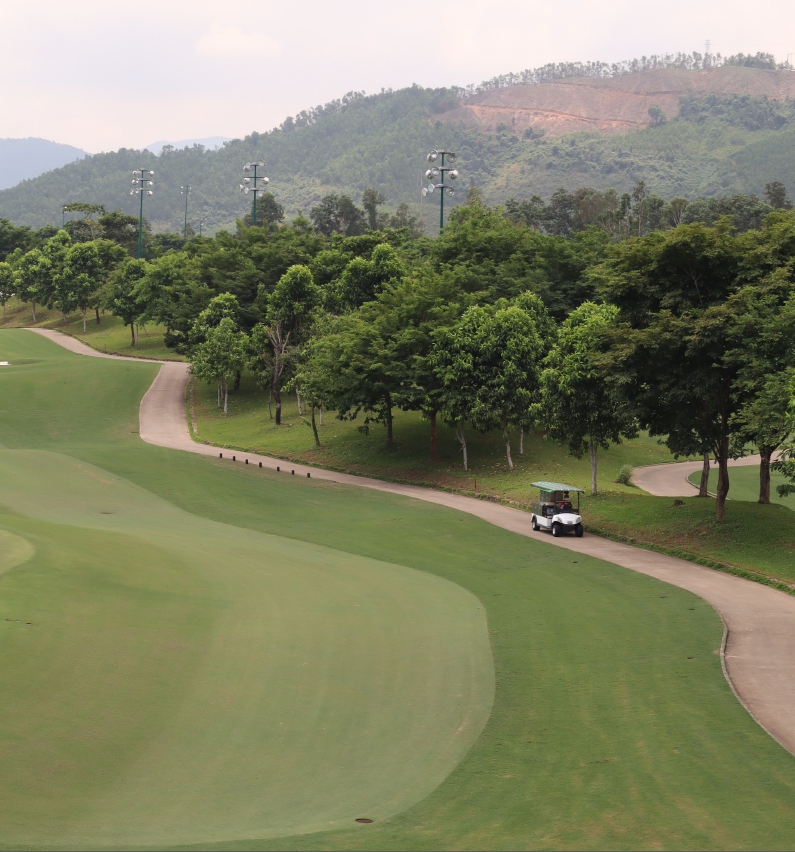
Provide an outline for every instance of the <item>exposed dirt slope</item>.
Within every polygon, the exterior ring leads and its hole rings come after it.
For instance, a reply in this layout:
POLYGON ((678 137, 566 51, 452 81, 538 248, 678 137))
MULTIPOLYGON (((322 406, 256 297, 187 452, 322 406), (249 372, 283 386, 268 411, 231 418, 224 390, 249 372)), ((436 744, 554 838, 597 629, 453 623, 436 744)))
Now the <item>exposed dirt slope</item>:
POLYGON ((517 86, 495 90, 464 100, 459 107, 442 115, 442 120, 487 130, 496 130, 499 125, 507 125, 519 136, 528 128, 544 130, 547 136, 557 136, 586 129, 603 133, 623 133, 648 126, 650 122, 649 107, 656 103, 669 118, 677 114, 679 98, 688 91, 699 97, 709 94, 745 94, 779 100, 795 99, 795 73, 729 66, 712 71, 689 71, 682 69, 663 69, 603 80, 579 78, 538 85, 517 86))

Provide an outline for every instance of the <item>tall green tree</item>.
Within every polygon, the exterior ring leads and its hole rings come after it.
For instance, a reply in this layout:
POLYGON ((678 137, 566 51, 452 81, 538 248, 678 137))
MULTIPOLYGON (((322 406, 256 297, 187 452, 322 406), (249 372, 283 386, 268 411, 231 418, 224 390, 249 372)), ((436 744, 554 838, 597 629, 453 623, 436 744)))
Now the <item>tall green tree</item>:
POLYGON ((0 262, 0 305, 2 305, 3 317, 5 321, 6 313, 6 305, 8 301, 15 292, 15 277, 13 268, 8 262, 0 262))
POLYGON ((565 444, 571 454, 579 458, 588 450, 591 464, 591 494, 597 495, 597 452, 599 448, 608 449, 611 443, 620 443, 621 439, 637 436, 635 420, 629 407, 612 380, 602 358, 610 343, 609 332, 615 325, 619 312, 615 306, 584 303, 565 320, 560 329, 557 342, 545 360, 541 379, 542 397, 537 409, 539 420, 547 431, 547 437, 565 444))
POLYGON ((56 285, 56 296, 65 313, 75 307, 80 308, 82 314, 83 332, 86 333, 86 314, 91 299, 102 284, 103 271, 96 245, 91 242, 74 244, 67 252, 56 285))
POLYGON ((659 232, 620 244, 591 275, 605 300, 619 307, 619 324, 610 353, 612 369, 634 407, 640 426, 649 429, 650 434, 664 436, 665 443, 676 455, 701 454, 708 449, 713 452, 719 467, 715 518, 723 522, 729 486, 728 460, 731 456, 731 419, 745 401, 736 384, 739 368, 724 359, 734 345, 733 330, 736 318, 727 301, 737 291, 742 245, 725 224, 713 229, 698 225, 686 225, 664 233, 659 232))
POLYGON ((20 300, 31 303, 33 323, 37 323, 36 304, 45 304, 51 294, 52 266, 49 260, 40 249, 32 249, 20 257, 14 265, 16 290, 20 300))
POLYGON ((245 364, 246 335, 238 330, 233 320, 225 316, 217 326, 208 330, 205 341, 196 346, 193 353, 191 369, 196 376, 211 382, 216 380, 218 392, 218 408, 223 400, 223 414, 228 413, 228 401, 229 381, 239 374, 245 364))
POLYGON ((142 259, 128 259, 128 261, 117 269, 111 277, 106 295, 106 305, 114 315, 122 319, 123 323, 130 326, 131 332, 131 344, 134 348, 137 342, 135 326, 145 307, 139 296, 138 285, 147 273, 147 262, 142 259))
POLYGON ((437 335, 435 361, 446 390, 457 402, 444 408, 454 411, 461 422, 468 420, 476 428, 482 431, 498 428, 502 431, 509 470, 514 468, 508 427, 526 422, 530 406, 537 401, 542 359, 546 353, 543 340, 531 313, 515 305, 499 306, 495 309, 471 306, 452 328, 441 329, 437 335), (468 404, 465 408, 461 397, 462 388, 466 389, 468 404))

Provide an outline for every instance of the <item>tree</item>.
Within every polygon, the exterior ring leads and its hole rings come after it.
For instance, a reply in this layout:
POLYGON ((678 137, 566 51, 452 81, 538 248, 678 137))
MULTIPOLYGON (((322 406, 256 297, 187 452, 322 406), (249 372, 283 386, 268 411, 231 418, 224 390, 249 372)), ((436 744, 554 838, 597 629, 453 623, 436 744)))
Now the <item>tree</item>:
POLYGON ((351 236, 363 233, 365 228, 365 213, 355 205, 349 196, 332 193, 323 197, 317 206, 310 211, 310 218, 317 232, 330 236, 334 233, 338 233, 344 236, 351 236))
POLYGON ((51 290, 50 283, 52 279, 52 267, 50 262, 41 250, 33 249, 21 256, 15 266, 15 281, 17 294, 22 301, 31 302, 34 325, 37 321, 36 312, 36 303, 43 304, 49 296, 51 290))
POLYGON ((15 278, 14 271, 10 264, 4 262, 0 262, 0 305, 2 305, 3 315, 4 321, 6 315, 5 310, 7 302, 15 292, 15 278))
POLYGON ((760 455, 760 482, 758 503, 763 504, 770 504, 772 457, 776 450, 783 445, 792 432, 793 426, 789 409, 791 398, 791 391, 795 370, 790 369, 769 377, 758 391, 732 418, 736 455, 742 455, 746 443, 751 443, 757 448, 760 455))
POLYGON ((68 250, 56 287, 56 294, 64 312, 75 306, 81 308, 84 334, 86 331, 86 313, 90 300, 101 284, 103 271, 96 245, 92 243, 77 243, 68 250))
MULTIPOLYGON (((131 251, 137 243, 139 222, 137 217, 118 211, 114 211, 100 216, 97 221, 101 228, 104 238, 111 240, 131 251)), ((150 230, 148 222, 144 220, 145 237, 149 235, 150 230)))
POLYGON ((792 208, 792 204, 789 200, 787 196, 786 188, 783 183, 777 181, 773 181, 765 184, 765 195, 771 207, 778 210, 788 210, 792 208))
POLYGON ((388 282, 396 282, 405 275, 406 270, 392 246, 384 243, 375 247, 369 260, 363 257, 356 257, 349 262, 340 279, 338 291, 340 300, 349 309, 356 309, 366 302, 372 301, 384 288, 388 282))
POLYGON ((372 230, 376 230, 378 226, 378 207, 384 204, 386 200, 382 194, 375 189, 369 188, 364 191, 362 198, 362 207, 365 212, 367 220, 367 226, 372 230))
POLYGON ((239 374, 245 364, 246 335, 238 330, 233 320, 224 316, 217 327, 209 329, 206 340, 198 345, 193 352, 191 370, 197 376, 208 381, 216 380, 218 391, 218 407, 221 408, 221 398, 223 398, 223 411, 225 415, 228 411, 228 385, 230 379, 239 374))
POLYGON ((451 400, 444 405, 445 412, 457 418, 461 425, 465 420, 481 431, 501 427, 505 445, 508 468, 514 470, 508 426, 524 423, 531 405, 537 401, 541 361, 545 353, 543 341, 531 313, 517 306, 504 303, 494 309, 471 306, 453 327, 442 329, 437 334, 434 360, 445 388, 451 400))
POLYGON ((129 259, 126 263, 118 268, 111 277, 106 297, 106 305, 116 316, 120 317, 125 325, 129 325, 131 330, 131 346, 136 346, 135 324, 146 306, 139 300, 138 285, 146 274, 147 264, 146 260, 129 259))
MULTIPOLYGON (((266 230, 273 230, 284 220, 285 215, 283 206, 277 202, 272 192, 267 192, 257 200, 257 218, 262 225, 266 226, 266 230)), ((245 217, 245 224, 252 227, 253 221, 253 208, 254 202, 252 202, 252 212, 245 217)))
POLYGON ((744 402, 736 384, 738 365, 725 362, 724 356, 735 347, 732 333, 737 319, 727 300, 737 289, 742 247, 726 225, 711 230, 700 225, 686 225, 667 232, 660 232, 618 245, 611 256, 591 273, 604 299, 619 307, 619 322, 609 354, 612 374, 620 381, 642 427, 662 437, 675 455, 701 454, 708 449, 713 450, 719 469, 716 505, 716 520, 725 520, 725 502, 729 488, 728 461, 731 455, 731 419, 744 402))
POLYGON ((294 265, 281 277, 268 301, 267 316, 268 324, 258 324, 252 331, 249 347, 249 360, 253 368, 262 376, 270 376, 271 394, 276 406, 276 425, 281 425, 281 387, 289 360, 291 340, 294 346, 302 343, 312 324, 321 299, 321 291, 314 282, 311 271, 304 265, 294 265))
POLYGON ((637 435, 634 418, 612 381, 600 357, 610 343, 607 333, 616 322, 619 312, 615 306, 584 303, 565 320, 560 329, 557 343, 545 360, 541 378, 542 398, 537 410, 541 422, 547 430, 547 436, 566 445, 570 453, 579 459, 587 449, 590 455, 592 496, 597 494, 597 448, 608 449, 611 443, 620 443, 622 437, 631 438, 637 435))
POLYGON ((650 122, 651 126, 659 126, 666 123, 667 118, 661 107, 656 104, 652 104, 648 109, 648 113, 650 117, 650 122))

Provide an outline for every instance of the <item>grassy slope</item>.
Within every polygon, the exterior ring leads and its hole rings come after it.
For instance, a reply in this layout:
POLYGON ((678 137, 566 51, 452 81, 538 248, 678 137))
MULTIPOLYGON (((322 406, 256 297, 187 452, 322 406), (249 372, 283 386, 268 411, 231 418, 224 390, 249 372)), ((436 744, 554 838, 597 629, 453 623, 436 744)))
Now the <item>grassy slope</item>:
MULTIPOLYGON (((0 439, 7 446, 55 450, 89 462, 139 485, 141 501, 163 499, 198 516, 289 539, 312 542, 369 559, 395 561, 454 582, 478 596, 487 613, 496 675, 495 705, 485 730, 461 764, 429 797, 402 814, 367 827, 247 844, 328 848, 549 847, 789 847, 795 825, 795 762, 754 724, 732 697, 719 666, 720 621, 710 607, 687 593, 584 556, 574 560, 541 543, 521 538, 445 509, 315 481, 296 480, 140 444, 135 436, 137 401, 154 367, 79 359, 23 332, 0 333, 5 351, 34 362, 0 374, 0 439)), ((52 600, 70 617, 52 616, 49 638, 15 666, 15 690, 43 693, 63 675, 50 667, 70 633, 82 636, 83 657, 68 656, 61 695, 83 691, 79 714, 67 700, 34 707, 56 716, 62 708, 65 728, 45 726, 67 734, 53 744, 37 728, 36 713, 15 715, 28 727, 22 731, 5 723, 6 740, 16 733, 14 759, 27 765, 27 807, 57 779, 116 781, 117 764, 106 743, 113 735, 140 750, 171 721, 169 702, 141 702, 154 714, 127 728, 101 702, 125 706, 123 687, 88 663, 97 656, 114 676, 117 648, 124 647, 133 676, 137 652, 160 682, 171 682, 169 649, 203 659, 206 624, 220 617, 206 597, 186 601, 176 593, 196 568, 172 557, 162 571, 126 572, 125 548, 113 543, 114 561, 90 558, 102 536, 121 534, 110 530, 64 527, 61 534, 74 536, 57 559, 53 550, 40 549, 38 569, 15 569, 0 577, 8 601, 18 602, 23 586, 30 606, 52 600), (132 598, 139 608, 102 624, 101 632, 91 620, 105 602, 120 606, 132 598), (79 759, 81 776, 58 762, 55 746, 79 759), (81 571, 91 573, 97 582, 76 591, 81 571), (158 620, 158 616, 191 602, 194 610, 158 620), (151 660, 151 642, 163 653, 151 660)), ((141 813, 119 801, 96 799, 78 784, 69 787, 80 802, 56 795, 36 810, 36 822, 61 807, 78 811, 87 804, 114 824, 141 813)), ((196 669, 181 665, 174 690, 188 689, 196 669)), ((32 626, 9 622, 24 642, 35 637, 32 626)), ((49 522, 39 519, 27 535, 51 535, 49 522)), ((131 694, 156 687, 132 678, 131 694)), ((219 583, 228 569, 204 575, 204 582, 219 583)), ((357 772, 357 764, 340 767, 341 779, 357 772)), ((18 515, 10 519, 17 531, 30 521, 18 515)), ((152 831, 151 816, 134 825, 152 831)), ((5 670, 9 643, 0 644, 5 670)))
MULTIPOLYGON (((512 434, 512 452, 516 472, 509 474, 502 438, 495 432, 484 435, 473 432, 467 435, 470 471, 463 472, 460 447, 452 430, 439 423, 438 463, 433 466, 429 460, 430 424, 415 412, 395 412, 394 434, 396 446, 391 451, 385 446, 385 427, 371 426, 368 436, 359 431, 364 419, 342 421, 327 413, 319 430, 322 446, 316 448, 307 415, 298 416, 295 396, 283 395, 283 426, 277 428, 268 415, 267 396, 246 376, 239 392, 230 396, 229 414, 225 416, 217 410, 214 387, 197 382, 194 391, 194 409, 201 439, 227 446, 254 450, 330 468, 474 492, 476 479, 479 493, 524 502, 534 499, 529 483, 539 478, 563 480, 584 488, 590 485, 590 463, 587 457, 575 459, 536 432, 525 435, 523 456, 518 453, 518 431, 512 434)), ((671 453, 654 439, 644 438, 614 447, 599 455, 599 487, 623 493, 633 490, 614 482, 622 464, 638 465, 671 461, 671 453)))
MULTIPOLYGON (((733 501, 757 502, 759 495, 759 466, 754 466, 732 468, 730 475, 730 486, 729 499, 733 501)), ((773 471, 771 475, 771 501, 795 509, 795 496, 779 497, 776 490, 776 486, 786 481, 782 475, 773 471)), ((711 470, 709 489, 714 492, 717 485, 718 470, 711 470)), ((690 481, 697 485, 700 483, 700 472, 689 476, 690 481)))
POLYGON ((138 343, 132 347, 130 328, 124 325, 119 318, 106 313, 101 316, 101 323, 97 325, 94 316, 89 315, 85 334, 83 330, 82 317, 78 314, 67 315, 67 323, 63 323, 60 311, 37 307, 37 322, 33 322, 30 306, 26 304, 20 305, 13 299, 6 307, 6 319, 0 319, 0 328, 13 328, 36 327, 54 329, 78 338, 99 351, 144 358, 168 360, 184 360, 181 356, 165 346, 163 336, 165 331, 164 327, 152 326, 140 330, 138 343))

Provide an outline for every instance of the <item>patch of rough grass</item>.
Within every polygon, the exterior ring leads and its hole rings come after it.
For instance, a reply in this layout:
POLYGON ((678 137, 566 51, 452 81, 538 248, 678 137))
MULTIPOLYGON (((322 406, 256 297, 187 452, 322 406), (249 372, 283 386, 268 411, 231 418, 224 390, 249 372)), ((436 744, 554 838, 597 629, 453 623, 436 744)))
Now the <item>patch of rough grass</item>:
POLYGON ((795 513, 780 504, 763 505, 736 500, 726 502, 726 522, 715 521, 715 502, 710 498, 669 498, 637 494, 603 496, 589 499, 583 512, 587 529, 632 543, 660 548, 686 558, 724 564, 787 583, 795 583, 795 565, 792 560, 792 550, 795 545, 795 513))

